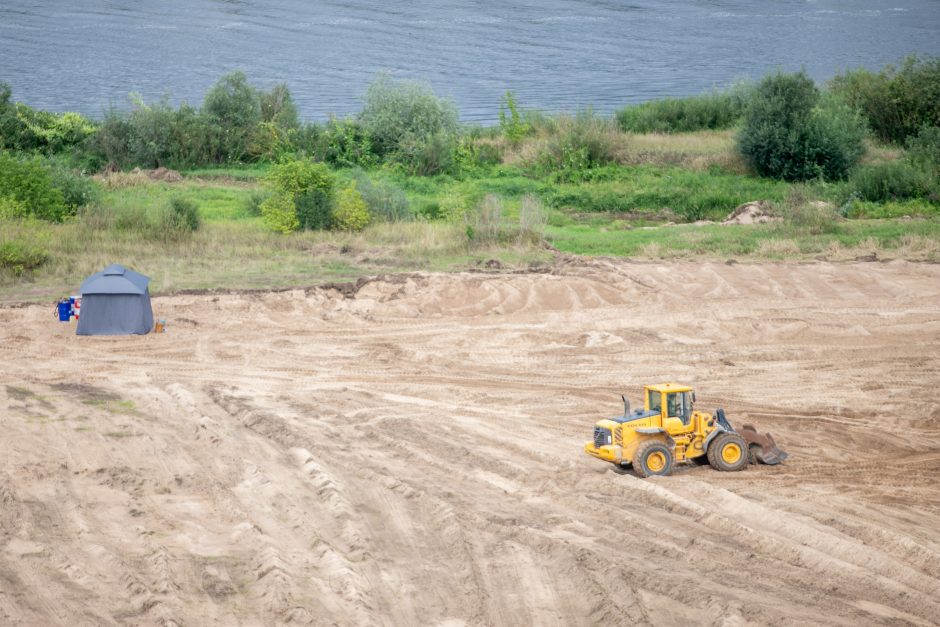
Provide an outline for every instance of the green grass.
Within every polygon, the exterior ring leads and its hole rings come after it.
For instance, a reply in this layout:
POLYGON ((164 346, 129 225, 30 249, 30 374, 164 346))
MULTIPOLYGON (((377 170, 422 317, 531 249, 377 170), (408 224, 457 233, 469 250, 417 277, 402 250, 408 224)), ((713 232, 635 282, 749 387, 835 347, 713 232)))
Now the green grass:
POLYGON ((266 173, 270 166, 266 164, 255 164, 251 165, 205 168, 196 168, 184 170, 180 173, 187 178, 195 178, 207 180, 219 180, 219 179, 252 183, 259 181, 266 173))
POLYGON ((544 198, 549 206, 570 212, 601 212, 631 214, 637 217, 658 216, 678 221, 689 221, 723 218, 741 203, 756 200, 782 201, 790 188, 788 183, 722 172, 703 172, 674 167, 648 166, 607 168, 599 173, 596 180, 575 184, 560 184, 544 198))
POLYGON ((812 258, 820 255, 837 259, 848 259, 872 253, 935 260, 940 259, 940 220, 851 220, 838 223, 827 233, 813 233, 811 229, 787 224, 751 225, 679 225, 628 229, 621 223, 612 222, 606 225, 577 224, 560 227, 548 226, 547 238, 560 251, 576 254, 652 258, 735 258, 746 257, 780 259, 812 258))
MULTIPOLYGON (((526 166, 525 151, 537 148, 538 136, 525 139, 502 165, 478 166, 456 175, 413 177, 394 167, 373 168, 367 176, 399 188, 407 197, 416 221, 372 224, 361 233, 304 232, 282 235, 266 230, 260 218, 251 211, 249 200, 258 196, 267 166, 190 170, 180 183, 153 182, 145 173, 126 173, 101 180, 100 207, 63 224, 5 222, 5 238, 36 243, 50 261, 19 276, 0 268, 0 301, 48 300, 72 293, 86 276, 116 261, 152 276, 151 290, 158 294, 190 289, 264 289, 313 285, 384 273, 420 270, 446 271, 474 268, 493 258, 515 267, 551 261, 553 252, 519 233, 521 198, 531 194, 545 205, 547 242, 565 253, 643 258, 850 259, 872 255, 938 261, 940 242, 940 205, 921 200, 845 203, 851 194, 850 183, 796 185, 747 175, 733 154, 733 131, 709 131, 669 135, 617 133, 625 150, 619 163, 579 173, 576 182, 547 174, 537 177, 526 166), (719 221, 744 201, 769 200, 790 223, 756 226, 660 226, 702 219, 719 221), (502 228, 488 241, 481 235, 494 224, 452 222, 436 219, 442 207, 473 210, 488 195, 498 196, 502 228), (195 233, 167 236, 158 217, 174 197, 195 202, 203 225, 195 233), (813 213, 813 200, 824 200, 844 209, 849 221, 833 221, 834 209, 813 213)), ((878 162, 896 159, 897 155, 876 146, 870 150, 878 162)), ((352 170, 334 170, 341 188, 354 176, 352 170)))
POLYGON ((222 184, 211 185, 182 183, 177 184, 151 183, 110 190, 104 193, 101 203, 110 206, 119 211, 140 209, 149 210, 166 203, 173 196, 189 199, 196 203, 201 219, 210 222, 249 219, 255 217, 247 212, 245 204, 254 187, 242 186, 233 186, 222 184))

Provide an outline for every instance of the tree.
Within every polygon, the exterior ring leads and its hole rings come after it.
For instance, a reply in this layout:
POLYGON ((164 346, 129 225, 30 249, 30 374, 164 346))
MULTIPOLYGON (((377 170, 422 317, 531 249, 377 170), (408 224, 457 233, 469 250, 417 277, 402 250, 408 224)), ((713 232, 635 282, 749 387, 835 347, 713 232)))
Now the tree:
POLYGON ((787 74, 777 72, 764 78, 758 86, 745 114, 745 122, 738 139, 738 150, 759 175, 793 181, 802 181, 821 177, 832 180, 844 178, 863 153, 865 126, 859 115, 836 97, 822 98, 813 81, 803 72, 787 74))

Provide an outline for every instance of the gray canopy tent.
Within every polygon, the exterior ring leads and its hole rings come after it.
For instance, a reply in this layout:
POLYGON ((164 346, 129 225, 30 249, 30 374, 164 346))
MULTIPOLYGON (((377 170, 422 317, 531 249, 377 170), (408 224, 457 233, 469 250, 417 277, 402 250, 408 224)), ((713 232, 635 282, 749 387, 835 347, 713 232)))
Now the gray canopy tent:
POLYGON ((154 323, 148 287, 150 278, 114 263, 102 271, 88 277, 83 283, 80 290, 82 298, 81 310, 76 333, 80 335, 110 335, 145 334, 150 331, 154 323))

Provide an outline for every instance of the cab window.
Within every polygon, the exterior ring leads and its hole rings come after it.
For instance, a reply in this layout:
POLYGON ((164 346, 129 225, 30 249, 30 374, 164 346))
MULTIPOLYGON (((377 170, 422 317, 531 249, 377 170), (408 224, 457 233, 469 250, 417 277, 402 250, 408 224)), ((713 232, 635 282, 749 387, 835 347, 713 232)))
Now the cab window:
POLYGON ((662 405, 661 404, 661 393, 654 391, 648 391, 648 404, 649 410, 654 411, 658 413, 661 412, 662 405))
POLYGON ((679 417, 679 393, 668 393, 667 396, 667 417, 679 417))
POLYGON ((681 393, 671 393, 667 395, 667 417, 678 417, 684 424, 688 424, 691 418, 692 408, 690 392, 683 392, 681 393))

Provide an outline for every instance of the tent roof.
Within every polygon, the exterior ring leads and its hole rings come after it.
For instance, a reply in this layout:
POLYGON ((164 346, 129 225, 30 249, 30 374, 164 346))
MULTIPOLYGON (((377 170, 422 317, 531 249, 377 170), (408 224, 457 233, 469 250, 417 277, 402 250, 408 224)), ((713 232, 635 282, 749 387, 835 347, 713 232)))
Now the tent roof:
POLYGON ((103 270, 88 277, 82 284, 80 289, 81 295, 90 294, 144 294, 147 290, 150 278, 128 269, 118 264, 112 264, 103 270))

